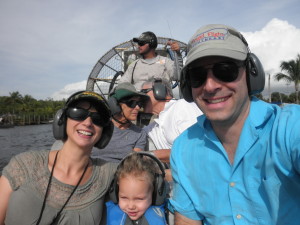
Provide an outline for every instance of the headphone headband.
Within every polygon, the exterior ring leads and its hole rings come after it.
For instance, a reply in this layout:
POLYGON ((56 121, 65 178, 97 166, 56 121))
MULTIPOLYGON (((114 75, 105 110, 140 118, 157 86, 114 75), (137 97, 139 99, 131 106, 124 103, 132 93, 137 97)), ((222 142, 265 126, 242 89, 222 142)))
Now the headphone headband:
MULTIPOLYGON (((144 151, 140 151, 142 152, 134 152, 134 155, 135 154, 142 155, 140 156, 145 156, 149 157, 156 162, 160 169, 162 176, 165 177, 165 173, 164 168, 165 170, 164 166, 160 160, 152 154, 144 151)), ((122 166, 124 161, 130 156, 133 154, 133 153, 130 154, 128 155, 121 160, 117 168, 117 170, 122 166)))
MULTIPOLYGON (((164 167, 162 163, 163 162, 158 161, 160 160, 150 153, 144 152, 134 152, 123 158, 117 168, 117 171, 123 164, 126 159, 133 154, 137 154, 141 156, 145 156, 149 157, 156 162, 161 172, 161 174, 155 173, 153 188, 154 187, 152 198, 152 204, 155 205, 162 205, 165 201, 166 196, 167 192, 167 187, 165 179, 164 181, 165 175, 164 167)), ((119 199, 118 198, 118 194, 119 190, 118 181, 116 174, 112 182, 109 192, 110 199, 115 203, 117 204, 119 199)))

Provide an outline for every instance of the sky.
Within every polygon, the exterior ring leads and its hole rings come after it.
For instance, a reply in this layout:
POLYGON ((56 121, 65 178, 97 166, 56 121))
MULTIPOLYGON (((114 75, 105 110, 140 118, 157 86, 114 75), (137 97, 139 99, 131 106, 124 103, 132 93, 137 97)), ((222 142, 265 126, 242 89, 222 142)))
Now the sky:
POLYGON ((229 25, 240 31, 245 37, 248 42, 251 52, 258 56, 264 67, 267 76, 265 89, 263 94, 267 96, 270 92, 279 91, 286 94, 295 90, 293 84, 288 85, 284 82, 274 82, 273 75, 280 72, 280 62, 295 59, 300 52, 300 5, 298 0, 257 0, 249 1, 227 0, 181 0, 165 1, 155 0, 150 1, 122 0, 53 0, 49 1, 33 0, 0 0, 0 96, 7 96, 16 91, 23 95, 30 95, 36 99, 48 99, 61 100, 76 91, 85 89, 88 77, 97 61, 114 46, 138 36, 145 31, 152 31, 159 37, 170 37, 187 43, 196 30, 205 24, 220 23, 229 25), (268 84, 268 77, 270 73, 270 90, 268 84))

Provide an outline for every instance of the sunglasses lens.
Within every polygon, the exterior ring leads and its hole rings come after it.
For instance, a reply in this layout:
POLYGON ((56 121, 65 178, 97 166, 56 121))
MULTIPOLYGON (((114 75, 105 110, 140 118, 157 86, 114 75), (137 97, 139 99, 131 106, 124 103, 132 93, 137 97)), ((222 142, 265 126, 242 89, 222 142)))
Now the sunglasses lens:
POLYGON ((77 108, 68 108, 67 112, 67 116, 72 119, 74 120, 81 121, 85 120, 88 116, 90 116, 92 120, 95 125, 102 126, 102 127, 106 126, 106 122, 103 119, 101 115, 97 112, 91 112, 85 109, 77 108))
POLYGON ((214 76, 218 79, 224 82, 231 82, 237 79, 239 71, 239 68, 236 63, 232 62, 225 62, 223 63, 218 63, 214 65, 213 70, 214 76))
POLYGON ((143 46, 147 43, 143 41, 139 41, 138 44, 139 46, 143 46))
MULTIPOLYGON (((223 82, 232 82, 237 79, 239 72, 239 67, 236 63, 232 62, 222 62, 214 64, 212 68, 213 74, 217 79, 223 82)), ((208 69, 205 68, 201 66, 197 67, 191 68, 188 69, 188 73, 190 77, 190 84, 192 88, 197 88, 204 84, 206 81, 207 77, 208 69)))
POLYGON ((88 117, 89 113, 89 111, 84 109, 76 108, 68 108, 67 112, 67 116, 72 119, 75 120, 81 121, 86 119, 88 117))
POLYGON ((194 67, 189 69, 190 79, 190 84, 192 88, 197 88, 204 84, 206 80, 207 76, 207 70, 203 67, 194 67))
POLYGON ((103 118, 99 113, 95 112, 91 112, 90 114, 92 120, 95 125, 102 126, 102 127, 106 126, 106 124, 104 120, 103 122, 103 118))
POLYGON ((124 102, 127 106, 131 108, 134 108, 138 105, 141 109, 143 107, 143 103, 141 101, 131 100, 130 101, 124 102))

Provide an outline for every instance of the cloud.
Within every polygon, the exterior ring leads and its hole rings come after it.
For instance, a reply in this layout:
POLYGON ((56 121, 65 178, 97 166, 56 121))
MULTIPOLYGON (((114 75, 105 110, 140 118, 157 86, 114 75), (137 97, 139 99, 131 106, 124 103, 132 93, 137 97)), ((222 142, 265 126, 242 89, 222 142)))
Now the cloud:
POLYGON ((249 45, 251 52, 255 53, 259 58, 263 65, 266 75, 266 82, 265 89, 263 95, 269 95, 269 88, 268 77, 270 74, 270 92, 280 91, 283 92, 294 92, 293 85, 289 86, 286 86, 286 83, 282 81, 280 82, 274 81, 274 74, 281 72, 280 65, 281 61, 288 61, 296 58, 297 54, 300 54, 300 30, 286 21, 284 21, 274 18, 268 23, 260 30, 255 32, 242 32, 246 39, 249 45))
POLYGON ((52 94, 51 97, 54 100, 61 100, 66 99, 72 94, 78 91, 80 91, 85 90, 86 86, 86 81, 82 81, 80 82, 72 83, 67 85, 62 89, 52 94))
POLYGON ((284 21, 274 18, 263 28, 259 31, 253 32, 247 32, 243 33, 248 42, 250 49, 259 57, 263 64, 266 73, 274 74, 280 71, 279 65, 281 61, 287 61, 296 58, 296 55, 300 53, 300 29, 298 29, 286 21, 284 21))

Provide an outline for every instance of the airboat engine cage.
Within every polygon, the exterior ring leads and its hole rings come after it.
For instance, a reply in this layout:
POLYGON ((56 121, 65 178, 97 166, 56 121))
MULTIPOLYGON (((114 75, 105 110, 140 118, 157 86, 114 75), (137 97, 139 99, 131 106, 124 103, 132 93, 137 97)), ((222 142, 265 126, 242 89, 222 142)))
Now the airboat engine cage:
MULTIPOLYGON (((123 75, 127 68, 130 63, 139 58, 138 50, 137 47, 131 39, 118 45, 112 48, 99 59, 93 68, 89 76, 87 81, 86 90, 94 91, 100 93, 105 96, 107 96, 117 82, 121 75, 123 75)), ((185 59, 187 52, 187 44, 183 42, 171 38, 161 37, 157 37, 158 45, 155 51, 159 54, 168 57, 174 60, 177 71, 179 73, 178 63, 177 59, 167 44, 168 41, 174 41, 178 42, 183 60, 185 59)), ((179 74, 178 75, 179 80, 179 74)))

